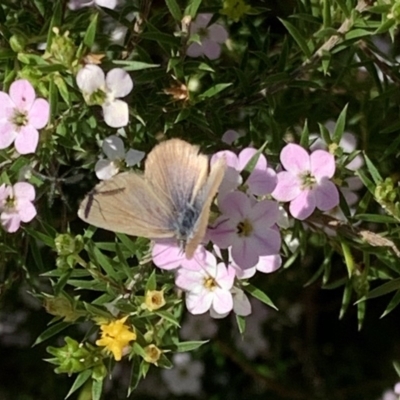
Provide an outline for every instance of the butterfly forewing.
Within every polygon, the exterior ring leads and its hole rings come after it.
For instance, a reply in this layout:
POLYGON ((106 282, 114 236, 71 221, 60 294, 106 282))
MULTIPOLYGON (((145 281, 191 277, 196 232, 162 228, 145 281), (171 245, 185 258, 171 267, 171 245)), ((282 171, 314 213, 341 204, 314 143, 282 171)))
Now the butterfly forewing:
POLYGON ((174 235, 167 223, 173 216, 171 210, 168 206, 168 201, 162 193, 156 193, 142 175, 132 172, 126 172, 118 175, 97 185, 93 191, 87 195, 81 204, 78 214, 81 219, 93 225, 104 229, 136 236, 142 236, 148 238, 164 238, 173 237, 174 235))

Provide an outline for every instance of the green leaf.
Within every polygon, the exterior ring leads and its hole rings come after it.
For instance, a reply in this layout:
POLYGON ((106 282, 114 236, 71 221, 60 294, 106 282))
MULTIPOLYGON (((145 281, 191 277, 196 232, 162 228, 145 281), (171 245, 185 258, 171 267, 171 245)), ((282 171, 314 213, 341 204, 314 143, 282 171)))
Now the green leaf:
POLYGON ((64 322, 62 321, 52 325, 42 333, 39 336, 33 344, 32 346, 36 346, 36 345, 41 343, 48 339, 67 328, 67 327, 71 326, 71 323, 64 322))
POLYGON ((398 290, 393 297, 383 313, 380 318, 382 318, 389 314, 392 311, 400 304, 400 290, 398 290))
POLYGON ((362 328, 362 327, 366 312, 366 303, 364 302, 357 304, 357 311, 358 327, 359 332, 362 328))
POLYGON ((350 304, 352 295, 353 287, 351 281, 348 281, 345 286, 343 294, 342 303, 339 316, 339 319, 342 319, 346 312, 350 304))
POLYGON ((364 154, 364 156, 366 163, 367 168, 370 173, 373 180, 375 184, 378 184, 382 182, 383 180, 383 179, 379 172, 372 162, 366 154, 364 154))
POLYGON ((138 357, 135 357, 135 359, 132 359, 131 362, 132 366, 131 373, 130 381, 127 396, 128 398, 136 388, 138 385, 142 376, 141 371, 141 364, 143 364, 143 361, 141 362, 140 363, 138 357))
POLYGON ((341 112, 336 123, 334 132, 332 138, 333 142, 337 144, 339 144, 339 143, 342 138, 345 128, 346 120, 346 116, 348 107, 348 103, 346 105, 341 112))
POLYGON ((386 223, 398 223, 398 221, 394 218, 390 216, 385 215, 373 214, 358 214, 353 217, 353 218, 359 220, 365 221, 365 222, 386 223))
POLYGON ((400 362, 394 361, 393 363, 394 369, 395 367, 396 372, 400 378, 400 362))
POLYGON ((37 239, 42 242, 47 246, 54 249, 55 247, 54 239, 53 238, 34 229, 28 227, 24 227, 25 231, 31 236, 37 239))
POLYGON ((290 34, 296 42, 307 58, 311 58, 312 55, 307 43, 297 28, 289 22, 279 18, 281 22, 286 28, 290 34))
POLYGON ((267 142, 265 142, 256 152, 251 158, 243 169, 245 171, 249 173, 253 172, 254 169, 257 164, 258 161, 260 156, 263 152, 267 144, 267 142))
POLYGON ((304 148, 308 148, 309 146, 309 134, 308 122, 306 118, 304 125, 301 135, 300 142, 300 146, 302 146, 304 148))
POLYGON ((174 47, 178 47, 180 45, 180 41, 179 38, 177 38, 171 35, 155 31, 151 32, 145 32, 141 34, 141 38, 144 39, 155 41, 161 44, 166 44, 174 47))
POLYGON ((156 310, 158 311, 154 311, 154 315, 155 314, 170 322, 172 324, 177 327, 180 327, 180 325, 177 319, 170 313, 166 311, 162 311, 156 310))
POLYGON ((146 283, 145 291, 147 292, 148 291, 156 290, 157 286, 156 276, 156 272, 155 269, 154 269, 151 274, 146 283))
POLYGON ((396 290, 400 289, 400 278, 396 278, 398 279, 395 279, 385 283, 378 287, 372 290, 364 297, 361 300, 376 298, 384 295, 396 290))
POLYGON ((272 301, 264 292, 250 284, 249 284, 244 287, 244 290, 262 302, 275 309, 275 310, 279 310, 278 309, 274 304, 272 301))
POLYGON ((202 1, 203 0, 189 0, 188 3, 188 4, 185 10, 185 15, 189 15, 192 19, 196 16, 198 9, 202 1))
POLYGON ((204 92, 200 95, 197 97, 201 100, 207 99, 212 97, 219 93, 227 88, 233 84, 231 83, 221 83, 213 86, 204 92))
POLYGON ((347 7, 346 0, 335 0, 336 2, 339 6, 343 12, 345 14, 346 18, 350 18, 351 13, 350 12, 349 8, 347 7))
POLYGON ((102 391, 103 387, 103 380, 93 380, 92 383, 92 399, 90 400, 100 400, 101 398, 102 391))
POLYGON ((86 32, 85 33, 83 40, 84 44, 89 48, 93 46, 95 39, 97 29, 98 19, 98 13, 95 13, 93 16, 88 28, 86 32))
POLYGON ((165 0, 166 2, 166 4, 171 14, 176 21, 179 22, 182 20, 182 14, 179 6, 176 0, 165 0))
POLYGON ((243 316, 237 315, 236 316, 236 320, 239 332, 242 336, 245 332, 246 324, 246 320, 243 316))
POLYGON ((70 390, 65 398, 66 399, 84 384, 90 377, 92 373, 92 371, 90 370, 86 370, 79 373, 79 374, 76 378, 70 390))
POLYGON ((134 71, 143 70, 147 69, 160 67, 160 64, 152 64, 140 61, 133 61, 117 60, 113 60, 113 64, 120 65, 124 67, 122 68, 126 71, 134 71))
POLYGON ((366 173, 361 169, 360 168, 357 172, 356 170, 356 175, 358 175, 364 185, 366 186, 370 193, 374 195, 375 191, 375 187, 374 183, 370 180, 366 173))
POLYGON ((46 51, 49 51, 54 34, 53 29, 54 27, 59 28, 61 27, 62 21, 62 10, 63 4, 59 1, 55 3, 54 8, 52 15, 52 17, 48 31, 46 46, 46 51))
POLYGON ((209 342, 209 340, 204 340, 206 341, 189 341, 181 342, 177 343, 172 346, 171 347, 172 350, 176 352, 187 352, 192 351, 196 349, 209 342))
POLYGON ((320 123, 318 123, 320 130, 320 132, 321 136, 327 145, 329 145, 332 143, 332 139, 329 131, 326 127, 326 126, 320 123))
POLYGON ((110 277, 116 280, 118 279, 118 275, 111 262, 109 258, 104 255, 98 248, 98 247, 94 245, 95 246, 90 246, 90 253, 107 274, 110 277))

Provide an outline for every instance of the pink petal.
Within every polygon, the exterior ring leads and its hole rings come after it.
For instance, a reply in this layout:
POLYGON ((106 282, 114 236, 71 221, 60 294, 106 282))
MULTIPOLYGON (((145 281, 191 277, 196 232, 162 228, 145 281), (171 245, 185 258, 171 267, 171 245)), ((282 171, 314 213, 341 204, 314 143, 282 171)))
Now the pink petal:
MULTIPOLYGON (((257 152, 258 151, 254 148, 245 148, 240 152, 238 157, 239 161, 239 168, 238 166, 239 171, 240 171, 244 170, 247 165, 253 157, 257 152)), ((267 165, 266 159, 264 155, 260 154, 257 161, 255 168, 260 169, 266 169, 267 165)))
POLYGON ((37 147, 39 140, 39 134, 37 130, 31 125, 26 126, 21 128, 21 129, 15 140, 14 144, 17 151, 21 154, 25 154, 34 153, 37 147))
POLYGON ((11 84, 9 92, 10 96, 16 107, 20 110, 28 110, 31 108, 36 96, 34 89, 30 82, 24 79, 15 81, 11 84))
POLYGON ((364 160, 362 156, 361 155, 357 155, 350 163, 346 164, 346 168, 352 171, 356 171, 361 168, 364 164, 364 160))
POLYGON ((95 0, 95 2, 98 6, 106 8, 113 9, 116 7, 118 3, 117 0, 95 0))
POLYGON ((10 233, 16 232, 19 229, 21 220, 18 214, 14 212, 12 213, 7 212, 3 212, 0 217, 0 221, 5 230, 10 233))
POLYGON ((236 288, 233 292, 233 310, 235 314, 242 316, 247 316, 251 314, 252 310, 251 304, 248 298, 244 292, 243 290, 236 288))
POLYGON ((313 191, 306 190, 302 192, 298 197, 291 201, 289 208, 291 214, 295 219, 303 220, 307 218, 312 214, 315 209, 316 205, 316 200, 313 191))
POLYGON ((49 118, 50 108, 49 103, 45 100, 41 98, 35 100, 31 108, 28 113, 28 120, 30 125, 37 129, 42 129, 48 122, 49 118))
POLYGON ((25 182, 17 182, 13 187, 14 196, 19 200, 21 199, 30 202, 34 200, 35 198, 35 190, 34 186, 29 183, 25 182))
POLYGON ((314 190, 316 201, 316 207, 322 211, 326 211, 330 210, 335 207, 339 204, 339 193, 337 187, 330 181, 324 178, 320 183, 314 190))
POLYGON ((9 118, 10 114, 12 114, 11 109, 12 111, 15 107, 15 106, 13 102, 7 93, 0 91, 0 105, 1 103, 0 112, 0 120, 4 118, 9 118))
POLYGON ((219 58, 221 53, 221 45, 209 39, 204 39, 202 42, 203 53, 211 60, 214 60, 219 58))
POLYGON ((280 255, 274 254, 276 255, 260 256, 259 261, 259 262, 256 266, 257 270, 264 273, 271 273, 275 271, 281 267, 282 263, 282 259, 280 255))
POLYGON ((194 42, 189 45, 189 46, 186 50, 186 55, 190 57, 198 57, 202 55, 203 55, 203 47, 198 43, 194 42))
POLYGON ((264 200, 255 204, 250 212, 249 211, 248 217, 254 225, 261 224, 266 227, 270 227, 278 221, 280 214, 279 210, 279 206, 277 202, 270 200, 264 200))
POLYGON ((230 145, 235 141, 241 137, 241 135, 237 132, 233 130, 227 130, 223 135, 221 139, 221 141, 229 145, 230 145))
POLYGON ((285 202, 287 201, 291 201, 298 196, 301 192, 301 188, 300 183, 298 178, 291 173, 286 171, 282 171, 277 174, 277 184, 274 190, 271 195, 277 200, 285 202))
POLYGON ((296 144, 290 143, 283 148, 280 155, 280 159, 282 164, 285 169, 295 175, 306 172, 306 171, 310 171, 310 157, 306 150, 302 147, 296 144))
POLYGON ((212 24, 208 29, 208 38, 213 41, 221 44, 225 42, 228 38, 228 33, 226 29, 221 25, 217 24, 212 24))
POLYGON ((245 269, 254 267, 258 262, 259 258, 257 246, 251 238, 237 238, 235 242, 232 246, 232 259, 240 268, 245 269))
POLYGON ((187 291, 198 294, 204 290, 204 285, 203 285, 206 274, 202 270, 196 271, 192 271, 185 269, 180 268, 177 273, 175 280, 175 285, 180 288, 187 291))
POLYGON ((248 240, 251 240, 251 244, 253 247, 253 251, 259 256, 278 254, 281 246, 281 239, 280 234, 277 230, 264 227, 260 230, 260 225, 254 233, 248 240))
POLYGON ((207 27, 207 26, 212 18, 213 14, 209 13, 200 13, 202 14, 198 14, 195 20, 191 25, 191 28, 190 33, 197 33, 200 27, 201 28, 207 27), (193 28, 193 32, 192 30, 193 28))
POLYGON ((30 222, 36 215, 37 214, 36 209, 33 204, 29 201, 18 201, 17 210, 19 215, 22 222, 30 222))
POLYGON ((228 167, 231 167, 237 170, 239 169, 238 164, 239 166, 239 163, 237 155, 231 151, 227 150, 223 151, 220 151, 216 153, 211 157, 210 163, 211 167, 218 159, 224 158, 228 167))
POLYGON ((227 218, 228 217, 220 216, 216 221, 213 228, 209 228, 207 232, 208 238, 219 247, 223 249, 230 247, 235 239, 237 235, 237 223, 227 218))
POLYGON ((225 290, 229 291, 232 287, 234 282, 235 274, 235 270, 231 267, 227 269, 224 263, 219 263, 216 267, 215 277, 214 277, 219 286, 225 290))
POLYGON ((7 121, 0 121, 0 149, 4 149, 10 146, 18 135, 15 129, 14 125, 7 121))
POLYGON ((219 314, 223 314, 229 312, 233 309, 233 302, 232 295, 229 291, 223 290, 218 288, 214 290, 212 302, 212 306, 215 311, 219 314))
POLYGON ((228 216, 232 219, 238 220, 242 219, 250 212, 251 208, 251 204, 249 199, 247 195, 242 192, 237 191, 229 193, 224 197, 219 205, 219 207, 222 213, 228 216))
POLYGON ((184 254, 181 249, 177 246, 175 241, 171 241, 159 242, 157 241, 154 245, 152 249, 152 255, 153 263, 158 267, 162 269, 169 270, 175 269, 181 266, 181 261, 185 258, 184 254))
POLYGON ((107 89, 111 91, 115 97, 119 98, 128 95, 132 91, 133 87, 133 82, 129 74, 124 70, 120 68, 114 68, 107 73, 106 79, 106 83, 107 89))
POLYGON ((311 169, 311 173, 318 181, 324 177, 329 178, 333 177, 336 168, 334 156, 328 152, 323 150, 316 150, 311 154, 310 159, 311 169))
POLYGON ((343 150, 346 153, 350 153, 357 149, 357 140, 355 136, 351 133, 347 132, 344 132, 342 137, 339 143, 339 145, 343 150))
POLYGON ((121 100, 113 100, 115 101, 104 103, 102 106, 105 121, 107 125, 111 127, 116 128, 122 127, 127 125, 129 121, 129 113, 128 104, 121 100))
POLYGON ((190 292, 186 293, 186 304, 187 308, 191 313, 195 315, 204 313, 209 310, 212 304, 214 295, 210 292, 205 290, 200 294, 196 294, 190 292))
POLYGON ((269 194, 273 192, 277 185, 277 181, 278 181, 276 172, 272 168, 268 168, 265 170, 255 169, 251 174, 246 182, 248 186, 251 193, 258 196, 269 194))

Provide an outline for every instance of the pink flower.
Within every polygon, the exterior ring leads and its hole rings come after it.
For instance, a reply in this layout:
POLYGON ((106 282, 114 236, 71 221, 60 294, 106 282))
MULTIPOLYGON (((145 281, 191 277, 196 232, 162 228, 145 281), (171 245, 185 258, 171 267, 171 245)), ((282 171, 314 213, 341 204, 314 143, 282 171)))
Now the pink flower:
POLYGON ((224 263, 218 263, 214 255, 207 251, 204 261, 197 271, 189 270, 182 268, 178 270, 175 282, 177 286, 186 292, 186 305, 188 310, 193 314, 201 314, 206 312, 211 309, 218 314, 229 313, 233 307, 233 301, 231 291, 235 276, 234 270, 230 266, 226 267, 224 263))
POLYGON ((185 253, 175 240, 165 239, 167 240, 157 240, 152 249, 152 254, 153 262, 159 269, 169 270, 176 269, 180 267, 190 270, 198 270, 204 263, 206 252, 203 246, 198 246, 193 256, 190 260, 186 258, 185 253))
MULTIPOLYGON (((237 155, 231 151, 220 151, 213 155, 211 159, 211 164, 215 163, 220 158, 224 157, 227 163, 227 167, 225 173, 224 178, 219 188, 219 198, 222 198, 226 194, 234 190, 243 183, 240 173, 244 170, 250 161, 257 152, 257 150, 253 148, 245 148, 237 155)), ((275 188, 277 180, 275 171, 267 166, 267 162, 266 157, 261 153, 253 170, 245 183, 248 188, 250 193, 254 195, 263 195, 270 194, 275 188)))
POLYGON ((241 137, 244 136, 244 132, 238 132, 234 130, 227 130, 223 135, 221 139, 222 141, 223 142, 229 145, 231 145, 237 140, 241 137))
POLYGON ((208 13, 198 14, 198 15, 194 22, 191 23, 190 28, 190 36, 196 34, 200 36, 200 43, 194 42, 190 44, 186 51, 186 54, 191 57, 198 57, 204 55, 211 60, 219 58, 221 51, 221 44, 227 40, 228 34, 226 30, 222 25, 216 24, 208 25, 213 15, 208 13))
POLYGON ((253 268, 259 261, 260 256, 275 255, 279 253, 281 243, 280 234, 274 227, 279 217, 278 203, 266 200, 254 204, 246 194, 237 191, 228 194, 221 199, 219 206, 222 214, 216 221, 213 228, 209 229, 208 233, 211 240, 219 247, 224 249, 232 246, 231 253, 233 261, 239 266, 244 269, 253 268))
POLYGON ((0 186, 0 221, 5 230, 10 233, 15 232, 19 229, 21 222, 30 222, 36 215, 36 210, 32 202, 35 198, 35 189, 31 184, 24 182, 19 182, 12 186, 7 186, 4 184, 0 186))
POLYGON ((298 145, 294 144, 288 144, 281 151, 280 158, 282 165, 286 170, 278 173, 278 183, 271 195, 279 201, 290 202, 289 211, 293 217, 302 220, 308 218, 313 212, 317 208, 323 211, 328 211, 335 207, 339 204, 339 196, 338 189, 330 180, 333 176, 335 172, 335 161, 333 155, 326 151, 322 150, 316 150, 309 155, 305 149, 298 145))
POLYGON ((38 129, 42 128, 47 124, 49 117, 49 103, 45 100, 41 98, 36 98, 34 89, 28 80, 17 80, 11 84, 9 94, 0 91, 0 149, 4 149, 10 146, 13 142, 17 151, 21 154, 25 154, 34 153, 37 147, 39 139, 38 129))

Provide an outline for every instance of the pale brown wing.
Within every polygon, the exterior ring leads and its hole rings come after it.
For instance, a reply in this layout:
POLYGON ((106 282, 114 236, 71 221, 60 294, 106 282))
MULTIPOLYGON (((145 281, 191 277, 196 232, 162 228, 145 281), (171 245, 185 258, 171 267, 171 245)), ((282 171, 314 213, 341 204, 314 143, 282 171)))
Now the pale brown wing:
POLYGON ((192 204, 199 191, 204 185, 207 179, 208 171, 208 160, 207 156, 200 154, 198 146, 192 145, 180 139, 171 139, 157 145, 149 154, 146 160, 145 167, 145 178, 150 182, 157 192, 163 193, 175 210, 180 211, 184 210, 188 204, 192 204))
POLYGON ((82 202, 78 211, 78 215, 81 219, 90 224, 107 230, 136 236, 140 236, 153 239, 174 237, 174 232, 170 226, 170 222, 173 217, 172 212, 162 194, 156 193, 142 175, 132 172, 126 172, 117 175, 110 179, 102 182, 95 187, 85 198, 82 202))
POLYGON ((203 202, 202 208, 198 219, 193 229, 193 235, 187 240, 185 248, 186 258, 191 259, 197 247, 201 242, 205 235, 209 219, 210 209, 213 200, 218 190, 224 176, 226 168, 226 160, 222 158, 212 165, 210 173, 205 186, 198 195, 204 197, 199 201, 203 202))

